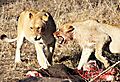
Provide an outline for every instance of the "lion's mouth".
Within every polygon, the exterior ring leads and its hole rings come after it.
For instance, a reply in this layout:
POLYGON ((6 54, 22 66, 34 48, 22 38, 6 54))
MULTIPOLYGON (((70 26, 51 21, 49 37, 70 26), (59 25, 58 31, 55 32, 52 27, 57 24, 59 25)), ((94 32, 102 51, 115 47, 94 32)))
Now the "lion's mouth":
POLYGON ((64 42, 64 38, 62 36, 58 36, 58 43, 61 44, 64 42))
POLYGON ((37 41, 41 39, 41 36, 37 36, 33 39, 35 39, 35 41, 37 41))

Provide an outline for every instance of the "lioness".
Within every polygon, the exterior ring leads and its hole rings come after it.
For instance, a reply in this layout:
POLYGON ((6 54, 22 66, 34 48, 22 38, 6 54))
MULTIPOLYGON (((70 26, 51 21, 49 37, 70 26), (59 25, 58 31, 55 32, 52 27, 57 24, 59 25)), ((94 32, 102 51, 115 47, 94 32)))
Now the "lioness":
POLYGON ((59 42, 59 43, 64 44, 68 41, 73 39, 77 41, 81 47, 82 49, 82 53, 81 58, 79 64, 77 68, 80 69, 81 69, 81 68, 87 61, 92 52, 95 51, 95 55, 97 59, 103 63, 106 68, 107 66, 108 68, 109 64, 105 57, 102 56, 102 50, 104 45, 108 42, 110 42, 110 43, 109 47, 111 52, 114 53, 120 53, 120 42, 119 44, 120 40, 120 36, 119 34, 120 32, 120 28, 119 28, 105 24, 98 23, 97 21, 93 20, 86 20, 88 21, 81 22, 69 23, 65 24, 62 26, 61 27, 58 31, 54 33, 54 35, 59 42))
POLYGON ((56 30, 56 26, 54 21, 52 17, 49 12, 43 11, 23 11, 20 15, 19 19, 18 19, 17 38, 13 39, 8 39, 6 35, 2 35, 1 38, 4 41, 8 42, 12 42, 17 40, 17 45, 15 59, 15 63, 19 63, 21 62, 20 55, 20 49, 23 43, 24 36, 28 41, 29 41, 33 43, 34 44, 36 49, 38 62, 42 69, 43 68, 48 68, 46 67, 50 66, 51 60, 52 62, 52 57, 55 45, 55 39, 53 35, 53 32, 57 31, 56 30), (45 57, 43 49, 46 49, 46 52, 47 58, 45 57), (47 59, 48 57, 48 61, 47 59))

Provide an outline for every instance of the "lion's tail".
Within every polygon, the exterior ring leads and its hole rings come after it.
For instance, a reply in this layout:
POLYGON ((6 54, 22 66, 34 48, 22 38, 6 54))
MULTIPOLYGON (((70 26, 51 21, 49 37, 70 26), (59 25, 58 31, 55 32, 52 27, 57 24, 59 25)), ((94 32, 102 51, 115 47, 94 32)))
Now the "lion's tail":
POLYGON ((0 36, 0 39, 6 42, 13 42, 17 40, 17 39, 18 38, 10 39, 4 34, 0 36))

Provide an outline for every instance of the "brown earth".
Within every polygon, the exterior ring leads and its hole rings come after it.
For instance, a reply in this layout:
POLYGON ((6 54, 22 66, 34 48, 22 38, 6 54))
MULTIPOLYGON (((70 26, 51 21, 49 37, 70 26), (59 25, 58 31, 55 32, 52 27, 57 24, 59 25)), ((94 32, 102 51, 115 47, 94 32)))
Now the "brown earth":
MULTIPOLYGON (((10 38, 15 38, 17 35, 17 18, 22 11, 26 9, 34 9, 39 10, 43 8, 49 11, 52 15, 53 16, 57 26, 59 28, 60 25, 70 21, 72 22, 75 21, 81 21, 89 19, 95 19, 99 21, 104 23, 116 25, 120 24, 120 1, 118 0, 0 0, 0 35, 5 34, 10 38)), ((14 61, 16 45, 16 42, 11 43, 7 43, 2 41, 0 41, 0 82, 15 82, 21 79, 24 79, 25 77, 26 71, 31 70, 35 70, 39 68, 36 58, 36 53, 33 44, 32 44, 26 40, 25 39, 24 44, 21 50, 21 58, 23 61, 24 62, 15 69, 13 69, 14 67, 14 61)), ((62 47, 59 48, 56 44, 55 54, 54 52, 53 60, 53 64, 58 64, 62 63, 66 65, 66 66, 70 68, 75 68, 77 65, 80 58, 80 54, 81 52, 79 46, 74 42, 70 42, 70 43, 61 48, 62 47)), ((120 62, 120 56, 116 55, 114 56, 109 54, 107 56, 105 52, 104 55, 106 56, 112 64, 119 60, 120 62)), ((120 71, 120 65, 117 65, 116 68, 118 68, 120 71)), ((49 82, 51 82, 45 79, 44 81, 49 82)), ((53 82, 57 82, 55 81, 51 78, 52 79, 51 81, 53 82)), ((120 72, 116 75, 120 76, 120 72)), ((66 74, 66 71, 63 70, 65 74, 66 74)), ((70 82, 68 81, 62 81, 65 82, 70 82)), ((61 78, 60 81, 57 80, 59 82, 61 82, 61 78)), ((73 74, 69 73, 72 75, 75 75, 73 74)), ((81 79, 80 76, 79 79, 81 79)), ((37 78, 32 78, 35 79, 37 78)))

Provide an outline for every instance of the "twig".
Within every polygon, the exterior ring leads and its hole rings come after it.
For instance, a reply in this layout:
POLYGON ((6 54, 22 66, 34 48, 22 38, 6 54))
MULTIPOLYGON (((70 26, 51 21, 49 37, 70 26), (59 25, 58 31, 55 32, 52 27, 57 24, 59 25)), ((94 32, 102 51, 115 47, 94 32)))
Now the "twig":
POLYGON ((105 70, 99 74, 97 74, 99 75, 95 77, 88 82, 92 82, 100 76, 109 70, 114 67, 118 64, 120 63, 120 61, 117 62, 111 66, 109 67, 105 70))
POLYGON ((46 71, 42 68, 41 70, 44 72, 50 77, 51 75, 46 71))
POLYGON ((61 6, 63 2, 63 0, 61 0, 60 4, 59 4, 55 13, 54 18, 57 19, 57 17, 60 15, 58 14, 61 6))

